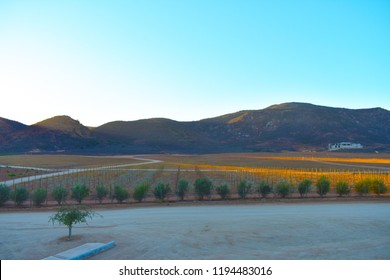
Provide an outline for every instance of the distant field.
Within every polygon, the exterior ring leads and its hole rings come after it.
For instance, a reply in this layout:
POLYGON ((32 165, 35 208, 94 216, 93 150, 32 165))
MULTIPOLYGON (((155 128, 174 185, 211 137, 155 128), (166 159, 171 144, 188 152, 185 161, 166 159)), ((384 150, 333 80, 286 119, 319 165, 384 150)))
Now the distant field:
POLYGON ((233 154, 218 154, 196 155, 182 155, 178 154, 174 155, 147 155, 151 158, 164 161, 160 163, 146 166, 148 168, 173 167, 190 168, 196 166, 199 168, 214 168, 219 169, 230 168, 241 168, 245 167, 252 168, 272 168, 311 169, 315 168, 325 170, 338 170, 342 171, 375 169, 373 170, 385 170, 390 169, 390 154, 368 154, 334 153, 239 153, 233 154))
POLYGON ((127 164, 135 163, 144 161, 137 160, 129 156, 92 156, 70 155, 13 155, 11 156, 0 156, 0 165, 8 165, 23 166, 43 168, 63 169, 76 168, 88 168, 104 166, 127 164))
POLYGON ((44 171, 29 169, 24 169, 5 167, 0 167, 0 182, 14 179, 24 177, 33 176, 37 175, 44 174, 48 173, 48 171, 44 171))
MULTIPOLYGON (((344 153, 233 153, 229 154, 184 155, 180 154, 156 154, 136 156, 140 158, 161 160, 161 163, 152 164, 142 168, 183 167, 189 167, 190 168, 195 166, 209 168, 241 167, 262 168, 282 168, 305 169, 317 168, 327 170, 332 170, 337 169, 342 170, 386 169, 390 169, 390 154, 366 154, 344 153)), ((145 161, 137 160, 130 156, 92 156, 70 155, 14 155, 10 156, 0 156, 0 165, 12 165, 45 168, 61 169, 78 168, 88 168, 115 165, 138 163, 142 163, 145 161)), ((135 166, 130 168, 137 168, 136 164, 135 166)))

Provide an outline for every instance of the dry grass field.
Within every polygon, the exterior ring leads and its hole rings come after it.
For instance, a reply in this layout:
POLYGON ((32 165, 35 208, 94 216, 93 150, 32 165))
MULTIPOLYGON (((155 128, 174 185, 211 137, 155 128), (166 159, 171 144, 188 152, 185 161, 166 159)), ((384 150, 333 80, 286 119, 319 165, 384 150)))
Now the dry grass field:
POLYGON ((31 155, 12 155, 0 156, 0 165, 8 165, 23 166, 43 168, 61 169, 78 168, 91 168, 95 167, 116 165, 136 163, 141 161, 137 160, 130 156, 94 156, 72 155, 31 155))
POLYGON ((49 171, 36 170, 32 169, 28 169, 22 168, 23 169, 18 168, 4 167, 0 167, 0 182, 19 178, 32 176, 49 173, 49 171))
POLYGON ((94 168, 104 166, 112 166, 126 164, 131 164, 144 161, 137 160, 128 156, 91 156, 69 155, 8 155, 4 156, 0 156, 0 182, 19 178, 44 174, 52 172, 56 172, 56 170, 63 170, 77 168, 94 168), (40 168, 45 169, 54 169, 51 171, 39 170, 40 168), (11 166, 15 166, 26 167, 24 168, 14 168, 11 166))
MULTIPOLYGON (((152 165, 148 165, 148 168, 174 167, 203 166, 219 168, 249 167, 280 168, 309 169, 314 168, 327 170, 338 169, 343 170, 360 169, 390 169, 390 154, 368 154, 346 153, 294 153, 236 153, 216 154, 194 155, 172 154, 156 154, 136 156, 137 158, 154 159, 160 160, 163 162, 152 165)), ((93 156, 71 155, 6 155, 0 157, 0 165, 11 165, 44 168, 62 169, 77 168, 87 168, 135 163, 139 162, 143 162, 131 156, 93 156)))

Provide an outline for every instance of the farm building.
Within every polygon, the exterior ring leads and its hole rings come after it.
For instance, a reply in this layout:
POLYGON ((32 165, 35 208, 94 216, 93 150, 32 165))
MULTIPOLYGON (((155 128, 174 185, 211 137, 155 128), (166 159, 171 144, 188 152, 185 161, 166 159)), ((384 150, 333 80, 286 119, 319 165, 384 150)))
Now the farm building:
POLYGON ((362 149, 363 147, 360 143, 342 142, 334 144, 330 144, 329 143, 328 148, 329 151, 333 151, 345 149, 362 149))

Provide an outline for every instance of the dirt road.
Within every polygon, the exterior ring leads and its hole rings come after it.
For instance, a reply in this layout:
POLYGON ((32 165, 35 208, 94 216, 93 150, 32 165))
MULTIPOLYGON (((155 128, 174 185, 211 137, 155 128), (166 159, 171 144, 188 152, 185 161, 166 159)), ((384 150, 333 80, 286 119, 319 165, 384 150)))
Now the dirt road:
POLYGON ((259 259, 390 259, 390 203, 366 203, 334 203, 270 204, 202 206, 168 206, 99 211, 103 218, 96 217, 87 225, 76 226, 73 231, 76 239, 72 241, 64 241, 67 231, 65 227, 47 223, 51 212, 15 213, 0 213, 0 259, 41 259, 88 242, 108 242, 115 239, 117 247, 94 257, 94 259, 259 259))

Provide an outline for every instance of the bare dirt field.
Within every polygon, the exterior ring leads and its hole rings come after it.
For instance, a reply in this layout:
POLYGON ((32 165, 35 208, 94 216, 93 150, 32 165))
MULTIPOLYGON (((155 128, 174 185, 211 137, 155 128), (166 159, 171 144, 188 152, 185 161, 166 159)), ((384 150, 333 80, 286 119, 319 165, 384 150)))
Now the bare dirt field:
POLYGON ((96 210, 102 217, 96 217, 86 225, 79 225, 74 228, 74 241, 64 241, 68 230, 64 227, 47 223, 52 211, 0 213, 0 259, 41 259, 88 242, 108 242, 115 239, 117 246, 92 258, 95 259, 181 259, 185 260, 196 259, 351 259, 390 259, 390 203, 358 202, 323 202, 319 203, 260 203, 244 205, 206 205, 145 207, 104 210, 96 210))

